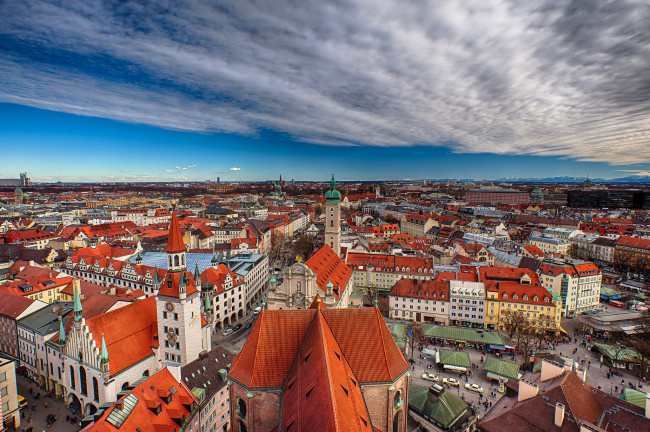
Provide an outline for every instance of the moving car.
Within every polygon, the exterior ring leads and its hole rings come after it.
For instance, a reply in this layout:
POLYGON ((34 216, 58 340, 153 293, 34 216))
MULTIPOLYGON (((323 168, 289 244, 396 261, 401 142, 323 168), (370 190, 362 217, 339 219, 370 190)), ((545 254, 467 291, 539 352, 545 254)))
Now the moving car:
POLYGON ((262 310, 262 308, 258 306, 258 307, 255 308, 253 314, 255 315, 259 314, 262 310))
POLYGON ((459 387, 460 383, 459 381, 453 378, 444 378, 442 381, 442 382, 451 386, 454 386, 459 387))
POLYGON ((425 373, 423 375, 422 373, 422 378, 429 381, 440 382, 440 377, 437 376, 433 374, 429 374, 425 373))
POLYGON ((233 333, 234 333, 235 330, 232 328, 228 328, 223 334, 223 336, 227 336, 233 333))
POLYGON ((480 393, 483 393, 483 388, 480 386, 476 384, 468 383, 465 384, 465 389, 473 391, 480 393))

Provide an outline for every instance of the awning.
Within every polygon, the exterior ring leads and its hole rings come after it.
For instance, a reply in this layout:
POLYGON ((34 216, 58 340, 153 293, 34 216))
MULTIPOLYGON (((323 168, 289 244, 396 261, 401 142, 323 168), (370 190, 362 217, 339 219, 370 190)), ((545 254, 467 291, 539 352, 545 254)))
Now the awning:
POLYGON ((509 378, 496 374, 491 372, 487 372, 487 377, 488 379, 501 380, 507 381, 509 378))
POLYGON ((568 335, 568 332, 560 326, 559 328, 562 333, 568 335))
POLYGON ((491 349, 504 350, 505 348, 505 346, 499 345, 494 345, 490 344, 489 347, 491 349))
POLYGON ((467 370, 467 368, 463 367, 448 365, 444 365, 443 367, 444 369, 453 371, 458 372, 466 372, 467 370))
POLYGON ((422 350, 422 354, 434 356, 436 353, 436 351, 431 349, 425 348, 422 350))

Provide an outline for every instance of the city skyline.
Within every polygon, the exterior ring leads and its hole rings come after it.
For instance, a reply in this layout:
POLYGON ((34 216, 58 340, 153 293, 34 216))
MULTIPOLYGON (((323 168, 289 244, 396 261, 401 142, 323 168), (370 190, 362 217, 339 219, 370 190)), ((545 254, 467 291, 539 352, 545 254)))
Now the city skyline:
POLYGON ((298 9, 280 0, 267 5, 189 2, 172 8, 154 0, 144 7, 138 2, 103 3, 95 6, 77 0, 60 5, 45 1, 31 0, 0 5, 0 40, 0 141, 8 151, 0 177, 12 177, 27 170, 35 181, 192 181, 220 178, 231 181, 272 179, 284 172, 287 179, 308 180, 327 178, 333 170, 341 180, 389 180, 429 178, 580 177, 614 178, 650 174, 650 109, 645 71, 650 70, 650 42, 645 25, 650 17, 642 2, 626 1, 611 5, 497 2, 488 6, 470 2, 431 3, 430 9, 391 1, 372 6, 361 0, 345 4, 313 3, 298 9))

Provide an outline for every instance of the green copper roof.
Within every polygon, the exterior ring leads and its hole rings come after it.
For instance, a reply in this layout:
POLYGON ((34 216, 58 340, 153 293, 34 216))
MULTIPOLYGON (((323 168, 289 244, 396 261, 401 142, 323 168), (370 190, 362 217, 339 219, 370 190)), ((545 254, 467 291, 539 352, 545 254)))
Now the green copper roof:
POLYGON ((104 337, 104 335, 102 332, 102 337, 101 356, 101 364, 105 364, 109 362, 108 352, 107 349, 104 337))
POLYGON ((200 286, 200 272, 198 266, 198 261, 196 264, 194 276, 194 282, 197 287, 200 286))
POLYGON ((206 311, 210 311, 212 310, 211 303, 211 294, 209 291, 206 293, 205 306, 204 304, 205 310, 206 311))
POLYGON ((329 280, 326 286, 328 289, 331 288, 333 288, 333 284, 331 283, 331 279, 330 282, 329 280))
POLYGON ((76 323, 82 319, 82 307, 80 297, 79 288, 78 290, 76 286, 74 288, 74 317, 76 323))
POLYGON ((328 203, 329 202, 340 202, 341 196, 340 192, 336 190, 336 182, 334 178, 334 174, 332 174, 332 178, 330 182, 330 189, 325 193, 325 197, 328 203))
POLYGON ((440 396, 437 395, 427 387, 414 384, 409 385, 408 403, 410 408, 415 410, 433 419, 446 429, 467 410, 468 406, 460 397, 444 389, 440 396))
POLYGON ((65 330, 64 327, 63 323, 63 319, 61 318, 59 321, 60 325, 59 332, 59 343, 63 344, 65 342, 66 338, 65 330))
POLYGON ((156 284, 160 284, 160 281, 158 275, 157 267, 154 267, 153 274, 154 272, 153 279, 153 283, 156 284))
POLYGON ((444 365, 449 365, 470 368, 471 364, 468 353, 464 351, 454 351, 446 349, 439 349, 440 357, 440 362, 444 365))
POLYGON ((519 372, 519 364, 502 360, 501 360, 491 356, 487 356, 483 365, 483 369, 496 375, 517 381, 519 372))
POLYGON ((277 282, 277 280, 273 277, 275 276, 272 276, 269 282, 272 284, 278 283, 277 282))

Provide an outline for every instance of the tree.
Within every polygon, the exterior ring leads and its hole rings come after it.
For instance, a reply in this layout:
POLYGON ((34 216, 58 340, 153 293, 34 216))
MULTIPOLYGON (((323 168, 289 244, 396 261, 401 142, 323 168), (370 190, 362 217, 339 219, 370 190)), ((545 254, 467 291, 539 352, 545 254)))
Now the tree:
POLYGON ((511 340, 515 334, 519 331, 519 328, 523 325, 526 320, 522 312, 520 311, 515 311, 507 310, 504 315, 505 320, 502 326, 508 335, 511 340))
POLYGON ((416 321, 413 321, 408 325, 407 330, 407 340, 409 344, 411 361, 413 359, 413 355, 414 347, 421 345, 424 340, 424 334, 421 323, 416 321), (410 332, 410 339, 408 336, 410 332))
POLYGON ((293 254, 302 256, 305 261, 310 257, 315 247, 316 241, 315 236, 306 234, 294 238, 292 245, 293 254))
POLYGON ((554 322, 553 318, 549 315, 544 314, 540 314, 537 320, 536 325, 536 330, 535 337, 537 344, 537 349, 543 349, 550 342, 555 340, 554 334, 548 332, 554 328, 554 322))
POLYGON ((530 352, 533 347, 536 337, 537 331, 531 322, 525 319, 524 319, 523 323, 520 324, 518 328, 516 333, 517 341, 517 346, 523 353, 525 361, 528 359, 530 352))

